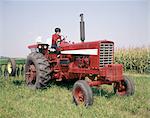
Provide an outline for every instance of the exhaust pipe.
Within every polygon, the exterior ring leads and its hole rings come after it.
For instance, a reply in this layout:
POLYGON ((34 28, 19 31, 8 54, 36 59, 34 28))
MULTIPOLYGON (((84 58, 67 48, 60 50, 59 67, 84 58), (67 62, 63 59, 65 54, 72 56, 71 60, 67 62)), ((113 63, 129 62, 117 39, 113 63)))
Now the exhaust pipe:
POLYGON ((80 14, 81 19, 80 24, 80 38, 81 42, 84 42, 85 38, 85 27, 83 18, 83 14, 80 14))

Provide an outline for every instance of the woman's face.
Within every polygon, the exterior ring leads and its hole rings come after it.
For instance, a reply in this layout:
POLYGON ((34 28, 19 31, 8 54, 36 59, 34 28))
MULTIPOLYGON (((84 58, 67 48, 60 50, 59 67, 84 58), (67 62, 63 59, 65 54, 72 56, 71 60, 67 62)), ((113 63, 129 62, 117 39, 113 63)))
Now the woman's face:
POLYGON ((59 35, 60 33, 61 32, 57 32, 55 33, 59 35))

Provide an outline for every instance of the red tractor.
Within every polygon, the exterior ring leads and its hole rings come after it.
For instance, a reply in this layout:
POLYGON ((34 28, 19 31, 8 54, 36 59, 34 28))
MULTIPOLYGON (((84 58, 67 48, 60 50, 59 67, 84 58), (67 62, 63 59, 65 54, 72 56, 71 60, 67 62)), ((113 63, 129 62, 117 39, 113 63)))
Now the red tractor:
POLYGON ((112 85, 115 93, 122 96, 127 95, 132 95, 134 92, 134 85, 131 79, 123 75, 123 66, 120 64, 114 64, 114 42, 106 40, 97 41, 89 42, 84 42, 85 36, 85 31, 83 18, 83 14, 80 14, 81 19, 80 23, 80 27, 81 43, 73 43, 67 42, 63 39, 59 44, 59 48, 60 52, 59 57, 56 51, 51 51, 48 44, 37 44, 28 46, 29 49, 31 49, 31 53, 28 55, 25 67, 25 77, 27 85, 33 88, 39 89, 47 86, 50 81, 53 80, 59 81, 66 80, 78 80, 74 84, 72 92, 74 102, 78 105, 79 104, 84 104, 85 106, 92 105, 93 101, 93 93, 91 87, 95 86, 99 86, 103 84, 112 85))

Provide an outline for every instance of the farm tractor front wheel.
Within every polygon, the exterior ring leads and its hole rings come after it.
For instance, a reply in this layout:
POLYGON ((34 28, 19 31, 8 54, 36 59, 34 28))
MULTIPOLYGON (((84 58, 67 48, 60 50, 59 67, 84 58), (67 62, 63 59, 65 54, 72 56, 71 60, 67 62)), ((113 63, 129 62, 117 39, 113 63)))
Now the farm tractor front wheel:
POLYGON ((90 87, 87 83, 86 81, 82 80, 78 80, 74 85, 72 93, 73 95, 73 99, 76 105, 78 105, 82 104, 86 106, 86 107, 93 104, 93 95, 92 91, 90 87))
POLYGON ((124 80, 120 81, 122 82, 114 83, 113 89, 114 87, 114 91, 117 95, 122 96, 128 96, 133 95, 135 90, 134 83, 131 79, 125 76, 124 75, 124 80))
POLYGON ((16 62, 14 58, 9 58, 7 64, 7 71, 10 76, 15 76, 16 74, 16 62))
POLYGON ((28 55, 25 67, 25 76, 26 84, 30 87, 34 89, 39 89, 43 88, 47 86, 51 78, 50 73, 51 75, 50 66, 48 61, 44 56, 44 55, 40 53, 34 53, 36 52, 32 53, 31 53, 28 55))

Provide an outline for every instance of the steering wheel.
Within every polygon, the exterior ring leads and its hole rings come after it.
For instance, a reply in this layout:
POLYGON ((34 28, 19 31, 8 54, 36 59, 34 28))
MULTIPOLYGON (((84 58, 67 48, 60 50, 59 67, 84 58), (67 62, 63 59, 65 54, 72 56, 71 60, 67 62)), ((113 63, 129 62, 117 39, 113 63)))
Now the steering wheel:
POLYGON ((57 47, 59 47, 61 42, 65 40, 67 38, 63 35, 61 35, 61 39, 57 39, 56 43, 57 47))
POLYGON ((57 39, 56 43, 57 47, 59 47, 62 40, 61 39, 57 39))
POLYGON ((63 35, 61 35, 62 39, 61 37, 61 41, 66 39, 67 38, 63 35))

